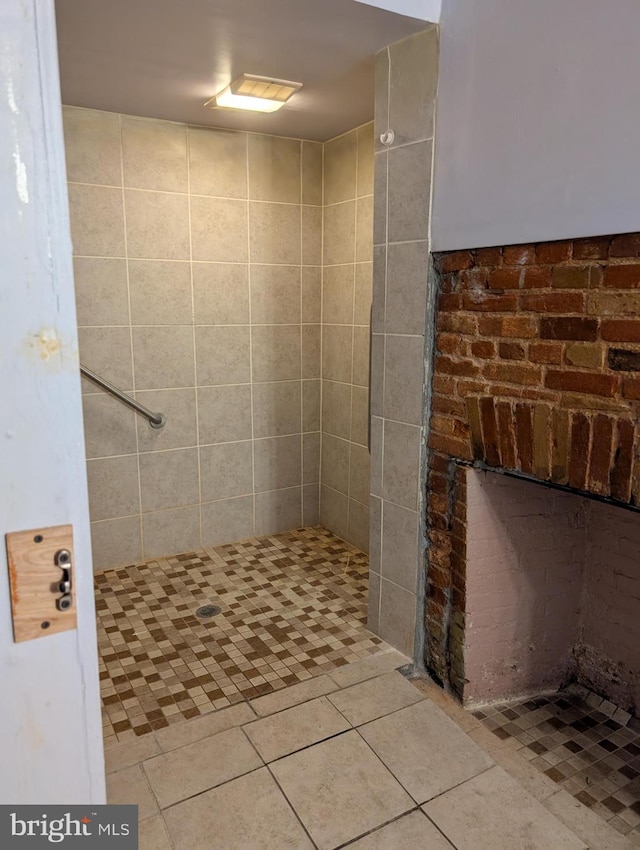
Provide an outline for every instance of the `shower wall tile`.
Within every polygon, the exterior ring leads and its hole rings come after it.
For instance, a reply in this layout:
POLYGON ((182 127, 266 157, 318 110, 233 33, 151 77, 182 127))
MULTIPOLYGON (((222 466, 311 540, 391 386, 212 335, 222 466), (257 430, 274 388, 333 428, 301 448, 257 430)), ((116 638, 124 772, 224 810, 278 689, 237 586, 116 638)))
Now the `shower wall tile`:
POLYGON ((270 201, 297 204, 301 204, 301 150, 302 142, 298 140, 264 135, 250 134, 248 138, 249 164, 249 198, 253 200, 270 201))
POLYGON ((302 321, 306 323, 318 323, 321 321, 322 297, 322 269, 319 267, 302 267, 302 321))
POLYGON ((222 198, 233 198, 244 199, 248 198, 247 179, 247 133, 228 130, 220 130, 212 131, 208 129, 188 127, 190 192, 195 195, 206 195, 222 198))
POLYGON ((79 183, 100 184, 104 186, 122 186, 121 149, 121 141, 119 116, 115 114, 64 106, 63 111, 67 179, 79 183))
MULTIPOLYGON (((79 350, 80 360, 83 365, 115 384, 124 391, 129 391, 133 389, 133 373, 131 351, 131 339, 129 327, 80 327, 79 332, 79 350)), ((98 390, 95 384, 83 378, 83 392, 96 393, 98 390)))
POLYGON ((368 434, 369 334, 372 286, 373 216, 373 177, 374 167, 373 124, 367 124, 325 144, 322 312, 322 443, 320 481, 320 520, 333 532, 367 552, 368 546, 369 459, 367 447, 368 434))
POLYGON ((318 380, 304 380, 302 383, 302 428, 303 432, 312 432, 319 431, 321 427, 320 402, 321 395, 320 394, 321 382, 318 380))
POLYGON ((256 493, 287 488, 297 486, 302 483, 302 460, 301 441, 298 435, 259 439, 254 442, 254 484, 256 493))
POLYGON ((303 206, 301 212, 302 218, 301 222, 302 232, 301 237, 302 265, 317 265, 322 263, 322 210, 320 207, 308 206, 303 206))
POLYGON ((124 210, 121 189, 72 183, 69 187, 69 202, 71 233, 74 256, 125 257, 124 210))
POLYGON ((273 534, 285 530, 301 527, 302 523, 302 487, 296 487, 289 489, 278 490, 262 493, 256 493, 255 498, 255 532, 256 536, 273 534))
POLYGON ((252 433, 251 384, 205 387, 197 389, 197 401, 199 436, 200 445, 230 442, 252 439, 252 433))
POLYGON ((191 195, 190 202, 192 259, 201 261, 246 263, 248 258, 247 204, 245 201, 196 196, 191 195))
POLYGON ((319 482, 320 468, 320 458, 321 436, 319 432, 303 434, 303 482, 305 485, 319 482))
POLYGON ((301 325, 280 326, 264 325, 253 327, 251 343, 253 368, 253 380, 257 382, 272 381, 287 381, 301 378, 301 325))
POLYGON ((195 330, 195 340, 197 371, 197 384, 201 386, 248 383, 251 379, 250 334, 250 326, 198 326, 195 330))
POLYGON ((127 116, 122 117, 123 170, 125 187, 184 193, 188 192, 187 149, 187 134, 186 127, 180 124, 127 116))
POLYGON ((133 328, 132 332, 136 389, 145 389, 180 388, 195 386, 195 366, 193 336, 193 329, 188 326, 172 326, 162 327, 144 326, 133 328))
POLYGON ((139 416, 135 416, 138 436, 138 451, 143 452, 195 446, 198 444, 196 410, 196 388, 178 389, 137 390, 135 394, 136 399, 152 411, 164 413, 167 418, 165 426, 161 429, 150 428, 146 420, 139 416))
POLYGON ((128 257, 134 258, 190 260, 188 209, 188 197, 184 195, 139 190, 125 189, 127 245, 128 257))
POLYGON ((187 448, 175 450, 145 453, 139 458, 141 502, 142 512, 155 511, 199 502, 198 448, 187 448))
POLYGON ((231 541, 235 542, 245 540, 254 536, 254 497, 250 495, 236 498, 203 503, 201 507, 202 540, 200 545, 207 547, 220 545, 231 541))
POLYGON ((320 521, 319 514, 319 494, 320 486, 317 482, 313 484, 303 486, 303 526, 313 526, 318 525, 320 521))
POLYGON ((323 145, 319 143, 308 141, 302 141, 302 203, 312 205, 321 206, 323 202, 322 169, 323 171, 323 145))
POLYGON ((255 439, 266 437, 301 433, 301 408, 302 404, 301 395, 301 381, 287 381, 254 383, 252 390, 253 406, 253 435, 255 439))
POLYGON ((191 264, 193 280, 194 315, 196 324, 205 325, 248 324, 250 320, 248 265, 244 264, 197 262, 191 264))
POLYGON ((299 205, 276 203, 264 203, 252 201, 249 205, 250 253, 251 262, 256 263, 300 265, 301 261, 301 217, 299 205))
POLYGON ((189 552, 200 547, 201 543, 200 522, 200 506, 195 504, 190 506, 143 514, 142 518, 144 554, 145 558, 157 557, 175 552, 189 552))
POLYGON ((85 446, 87 460, 92 458, 136 454, 136 425, 134 412, 105 394, 87 394, 82 397, 83 407, 85 446))
POLYGON ((253 449, 251 441, 246 441, 219 445, 205 446, 200 448, 200 459, 201 493, 202 501, 211 501, 249 494, 253 493, 253 476, 252 461, 253 449))
POLYGON ((99 520, 131 515, 140 513, 140 502, 137 457, 133 455, 96 459, 87 461, 88 484, 91 520, 99 520))
POLYGON ((274 265, 265 265, 251 264, 250 269, 251 295, 251 316, 253 324, 299 324, 301 320, 301 270, 299 266, 274 265))
POLYGON ((142 558, 142 538, 140 517, 135 516, 100 521, 91 523, 91 538, 93 557, 93 567, 96 572, 108 569, 115 563, 123 564, 137 561, 142 558))
POLYGON ((161 325, 190 324, 192 319, 192 293, 190 264, 186 262, 132 260, 128 264, 129 276, 131 319, 132 325, 161 325))
POLYGON ((129 300, 127 282, 127 265, 124 259, 76 257, 74 261, 74 270, 77 320, 79 326, 104 325, 129 325, 129 300))

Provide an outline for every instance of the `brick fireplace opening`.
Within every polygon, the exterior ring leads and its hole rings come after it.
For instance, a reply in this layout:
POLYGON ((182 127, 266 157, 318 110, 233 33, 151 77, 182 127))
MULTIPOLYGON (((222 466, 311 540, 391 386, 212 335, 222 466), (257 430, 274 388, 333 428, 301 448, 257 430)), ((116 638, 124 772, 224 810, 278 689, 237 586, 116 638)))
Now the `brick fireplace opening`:
POLYGON ((427 496, 426 664, 431 673, 467 703, 489 702, 554 689, 575 680, 636 715, 640 706, 640 469, 638 426, 640 395, 640 233, 570 241, 442 253, 435 256, 438 284, 435 354, 432 385, 427 496))

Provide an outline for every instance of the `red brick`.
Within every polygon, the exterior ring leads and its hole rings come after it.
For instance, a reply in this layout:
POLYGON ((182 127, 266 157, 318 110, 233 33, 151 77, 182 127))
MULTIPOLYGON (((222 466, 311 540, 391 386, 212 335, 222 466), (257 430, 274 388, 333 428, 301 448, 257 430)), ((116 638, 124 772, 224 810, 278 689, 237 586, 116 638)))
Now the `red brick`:
POLYGON ((633 463, 633 454, 635 431, 633 423, 624 419, 617 422, 617 438, 614 453, 614 461, 611 468, 609 481, 611 497, 620 501, 629 502, 631 494, 631 482, 633 463))
POLYGON ((640 288, 640 264, 635 263, 633 264, 609 265, 604 269, 604 286, 609 288, 628 289, 633 289, 640 288))
POLYGON ((503 248, 503 259, 505 265, 527 265, 535 262, 535 249, 534 245, 516 245, 503 248))
POLYGON ((582 372, 566 370, 549 370, 545 379, 545 386, 551 389, 597 395, 608 397, 613 397, 618 387, 618 377, 607 374, 600 374, 592 372, 582 372))
POLYGON ((457 393, 461 398, 465 398, 469 395, 483 393, 486 389, 486 384, 475 381, 467 380, 459 380, 457 387, 457 393))
POLYGON ((502 264, 502 248, 498 247, 492 247, 490 248, 480 248, 475 251, 475 262, 478 267, 494 267, 502 264))
POLYGON ((437 270, 444 273, 452 272, 470 268, 473 264, 473 254, 469 251, 455 251, 436 255, 435 264, 437 270))
POLYGON ((470 268, 470 269, 459 272, 459 282, 461 290, 484 290, 487 286, 487 270, 482 268, 470 268))
POLYGON ((515 426, 519 468, 526 473, 531 473, 533 466, 533 434, 531 408, 530 404, 518 403, 515 408, 515 426))
POLYGON ((438 310, 445 312, 447 311, 452 312, 460 310, 462 303, 462 296, 458 293, 441 293, 438 298, 438 310))
POLYGON ((486 461, 491 466, 497 467, 501 465, 498 444, 498 438, 494 400, 488 397, 480 398, 480 409, 482 424, 483 441, 486 461))
POLYGON ((433 385, 432 383, 434 393, 439 393, 446 396, 450 396, 454 394, 456 385, 455 379, 453 377, 434 374, 433 381, 433 385))
POLYGON ((602 237, 598 237, 579 239, 574 240, 573 247, 573 258, 576 260, 596 259, 605 259, 608 255, 609 248, 611 237, 606 236, 602 237))
POLYGON ((590 273, 590 266, 560 265, 553 268, 552 282, 552 286, 557 289, 586 289, 589 287, 590 273))
POLYGON ((547 292, 543 293, 527 292, 521 292, 521 309, 543 313, 576 313, 583 312, 585 304, 585 295, 580 292, 547 292))
POLYGON ((458 287, 458 277, 456 273, 452 273, 448 274, 441 274, 439 280, 439 291, 442 293, 452 293, 456 291, 458 287))
POLYGON ((521 343, 511 342, 500 342, 499 345, 498 350, 500 358, 511 360, 525 360, 525 348, 521 343))
POLYGON ((528 355, 531 362, 543 364, 555 364, 559 365, 562 361, 562 356, 563 348, 562 344, 555 343, 531 343, 529 347, 528 355))
POLYGON ((576 413, 573 417, 571 428, 571 444, 569 464, 569 485, 575 489, 584 490, 586 486, 590 439, 590 422, 584 414, 576 413))
POLYGON ((434 395, 432 401, 432 408, 433 412, 451 416, 456 416, 460 417, 465 415, 465 407, 462 401, 452 398, 439 395, 434 395))
POLYGON ((461 341, 458 335, 443 333, 437 334, 436 343, 436 347, 437 351, 446 354, 453 354, 458 353, 461 341))
POLYGON ((530 386, 538 384, 541 380, 542 373, 540 367, 534 365, 526 364, 491 362, 484 367, 483 371, 483 375, 490 379, 515 384, 519 386, 530 386))
POLYGON ((524 399, 539 401, 551 401, 555 403, 559 400, 559 393, 555 392, 547 391, 538 387, 532 388, 524 388, 521 393, 521 397, 524 399))
POLYGON ((480 371, 478 366, 472 361, 468 360, 454 360, 445 356, 437 356, 435 363, 435 368, 436 372, 457 376, 472 377, 478 375, 480 371))
POLYGON ((495 290, 518 289, 520 284, 520 280, 522 272, 520 268, 506 267, 500 267, 489 271, 487 280, 489 288, 495 290))
POLYGON ((488 384, 488 393, 493 396, 499 398, 505 398, 509 399, 514 398, 521 398, 523 395, 523 388, 519 386, 500 384, 488 384))
POLYGON ((465 460, 472 460, 472 456, 469 443, 462 440, 437 434, 432 432, 429 438, 429 444, 430 448, 443 452, 453 457, 465 460))
POLYGON ((551 286, 552 274, 552 266, 531 266, 525 268, 522 283, 522 287, 526 289, 547 289, 551 286))
POLYGON ((624 378, 622 382, 622 394, 623 398, 636 401, 640 400, 640 378, 624 378))
POLYGON ((594 341, 597 339, 598 323, 597 318, 577 317, 542 317, 540 325, 540 339, 561 340, 594 341))
POLYGON ((572 250, 572 243, 569 241, 558 241, 556 242, 549 242, 536 245, 536 262, 543 264, 554 264, 567 261, 571 258, 572 250))
POLYGON ((474 335, 477 331, 477 320, 475 316, 455 314, 439 313, 437 317, 436 325, 438 330, 469 335, 474 335))
POLYGON ((447 474, 449 467, 450 460, 445 456, 436 452, 432 452, 430 456, 429 469, 433 472, 443 474, 447 474))
POLYGON ((496 351, 495 344, 487 340, 480 340, 472 343, 471 346, 471 353, 473 356, 487 359, 495 357, 496 351))
POLYGON ((609 256, 614 257, 640 257, 640 233, 631 233, 615 236, 612 240, 609 249, 609 256))
POLYGON ((593 424, 593 437, 588 476, 589 490, 602 495, 609 495, 609 473, 612 457, 613 419, 603 414, 598 414, 595 418, 593 424))
POLYGON ((514 425, 514 416, 509 402, 500 401, 496 404, 498 427, 499 441, 502 466, 507 469, 516 469, 516 455, 514 425))
POLYGON ((518 299, 518 294, 515 292, 500 294, 489 291, 469 291, 463 293, 463 306, 464 310, 490 312, 512 312, 517 309, 518 299))

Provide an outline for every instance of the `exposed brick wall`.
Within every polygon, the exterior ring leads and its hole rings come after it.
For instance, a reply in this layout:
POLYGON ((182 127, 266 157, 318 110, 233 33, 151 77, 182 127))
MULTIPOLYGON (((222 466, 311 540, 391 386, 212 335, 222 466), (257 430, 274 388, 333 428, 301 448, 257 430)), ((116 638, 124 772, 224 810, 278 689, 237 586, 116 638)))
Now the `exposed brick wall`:
MULTIPOLYGON (((640 400, 640 233, 567 241, 448 252, 434 256, 439 284, 430 438, 430 480, 442 489, 444 476, 449 489, 445 494, 430 486, 427 501, 430 546, 427 586, 428 665, 432 672, 461 692, 464 680, 459 633, 465 631, 456 597, 464 594, 465 556, 452 550, 460 515, 464 513, 459 481, 450 461, 482 460, 493 467, 509 469, 640 507, 637 413, 640 400)), ((459 550, 466 545, 463 531, 459 550)))

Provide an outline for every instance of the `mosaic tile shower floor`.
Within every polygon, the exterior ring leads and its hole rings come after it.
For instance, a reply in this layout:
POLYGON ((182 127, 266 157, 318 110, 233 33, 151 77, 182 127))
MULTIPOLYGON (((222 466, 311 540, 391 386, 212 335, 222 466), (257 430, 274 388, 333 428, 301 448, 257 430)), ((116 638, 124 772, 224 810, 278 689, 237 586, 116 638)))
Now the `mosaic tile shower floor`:
POLYGON ((321 528, 311 528, 165 558, 157 558, 95 575, 104 735, 107 742, 132 740, 138 735, 291 685, 375 653, 384 642, 366 630, 368 556, 321 528), (221 613, 209 620, 198 619, 195 611, 204 604, 220 605, 221 613))
POLYGON ((520 703, 489 707, 473 712, 496 736, 510 744, 523 757, 619 831, 640 846, 640 723, 583 688, 572 686, 552 696, 536 698, 520 703))

